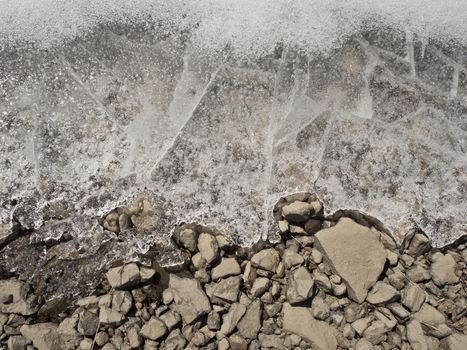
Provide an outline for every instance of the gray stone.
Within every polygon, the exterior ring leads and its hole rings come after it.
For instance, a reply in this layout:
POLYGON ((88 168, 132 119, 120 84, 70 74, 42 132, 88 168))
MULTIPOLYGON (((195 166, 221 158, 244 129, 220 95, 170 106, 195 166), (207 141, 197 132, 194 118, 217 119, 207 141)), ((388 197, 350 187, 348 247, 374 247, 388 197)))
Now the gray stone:
POLYGON ((177 312, 170 310, 160 316, 159 319, 164 322, 169 332, 181 323, 181 319, 180 315, 177 312))
POLYGON ((241 272, 240 266, 236 260, 235 258, 222 258, 220 264, 214 267, 211 272, 211 277, 213 281, 216 281, 222 278, 239 275, 241 272))
POLYGON ((100 324, 104 325, 115 326, 122 324, 125 318, 123 314, 120 312, 112 308, 106 307, 101 307, 99 311, 99 320, 100 324))
POLYGON ((237 325, 238 330, 243 337, 247 339, 252 339, 256 338, 261 327, 261 323, 262 303, 257 299, 247 306, 247 310, 246 312, 237 325))
POLYGON ((144 338, 152 340, 157 340, 163 336, 167 333, 167 328, 165 324, 159 319, 152 317, 141 329, 140 333, 144 338))
POLYGON ((289 269, 292 267, 303 264, 304 260, 303 256, 295 252, 291 249, 286 249, 283 254, 282 257, 282 262, 284 265, 285 269, 289 269))
POLYGON ((332 290, 333 286, 333 285, 328 277, 323 273, 317 269, 316 268, 313 272, 313 279, 316 286, 322 290, 326 292, 330 292, 332 290))
POLYGON ((435 284, 439 286, 443 286, 447 284, 453 284, 459 282, 459 276, 456 275, 455 271, 456 263, 453 257, 449 254, 443 254, 438 252, 432 255, 432 261, 430 272, 432 279, 435 284))
POLYGON ((383 322, 384 323, 387 330, 392 330, 397 324, 398 323, 396 319, 389 309, 382 307, 381 307, 374 311, 375 318, 383 322))
POLYGON ((188 250, 193 253, 196 252, 197 245, 197 241, 195 232, 191 229, 185 229, 180 231, 179 236, 179 240, 183 248, 184 248, 188 250))
POLYGON ((84 310, 79 313, 79 319, 77 327, 78 332, 82 335, 87 336, 93 336, 96 334, 99 324, 99 316, 94 313, 87 310, 84 310))
POLYGON ((125 315, 129 312, 133 305, 133 299, 131 293, 128 291, 116 291, 113 293, 112 302, 112 308, 120 312, 124 315, 125 315))
POLYGON ((140 348, 143 343, 143 340, 141 335, 140 334, 140 327, 136 325, 131 325, 126 332, 126 334, 129 344, 132 349, 136 349, 140 348))
POLYGON ((314 213, 314 207, 310 203, 297 201, 287 205, 282 208, 282 214, 285 219, 290 222, 297 223, 303 223, 309 219, 311 213, 315 214, 314 213))
POLYGON ((221 323, 221 319, 218 313, 214 311, 211 311, 208 315, 207 321, 207 325, 210 330, 212 330, 216 331, 220 329, 221 323))
POLYGON ((407 327, 407 338, 413 350, 428 350, 428 347, 426 339, 421 326, 420 322, 416 320, 412 320, 407 323, 406 329, 407 327))
POLYGON ((413 313, 413 318, 419 321, 423 329, 425 334, 433 336, 437 338, 443 338, 451 334, 452 330, 446 325, 446 320, 445 315, 432 306, 427 303, 424 303, 420 310, 414 314, 413 313))
POLYGON ((216 299, 222 302, 226 302, 231 303, 238 301, 239 294, 241 281, 241 276, 235 276, 221 280, 215 284, 213 292, 213 302, 215 298, 216 299))
POLYGON ((319 320, 324 320, 329 317, 330 313, 330 308, 328 304, 326 303, 322 297, 317 296, 313 298, 312 303, 312 311, 314 318, 318 319, 319 320))
POLYGON ((430 272, 425 267, 420 264, 414 264, 406 273, 408 278, 412 281, 417 283, 429 281, 431 278, 430 272))
POLYGON ((165 349, 168 350, 182 350, 186 348, 187 341, 183 335, 177 335, 166 340, 165 343, 165 349))
POLYGON ((32 341, 33 345, 39 350, 62 350, 62 345, 60 337, 57 331, 58 326, 53 323, 38 323, 31 325, 25 325, 21 326, 20 331, 23 336, 28 339, 32 341))
POLYGON ((363 337, 375 345, 379 344, 384 341, 385 341, 387 337, 386 332, 387 334, 388 330, 386 327, 385 323, 379 320, 375 320, 365 329, 363 333, 363 337))
POLYGON ((404 322, 407 320, 410 315, 410 312, 404 308, 401 304, 397 303, 394 303, 387 305, 387 308, 397 317, 399 321, 404 322))
POLYGON ((233 332, 236 327, 238 323, 245 313, 247 309, 245 305, 237 303, 232 304, 229 310, 223 317, 222 325, 220 329, 220 332, 225 335, 229 335, 233 332))
POLYGON ((24 315, 31 315, 37 312, 38 308, 36 297, 30 292, 30 288, 28 284, 13 278, 6 280, 0 280, 0 312, 8 313, 12 313, 24 315))
POLYGON ((425 253, 428 252, 431 247, 429 238, 413 229, 406 235, 402 244, 402 247, 405 248, 405 253, 410 255, 416 257, 425 253))
POLYGON ((361 318, 357 320, 352 323, 352 328, 361 336, 362 336, 364 332, 369 326, 373 319, 373 317, 371 316, 366 316, 368 317, 361 318))
POLYGON ((7 342, 8 350, 22 350, 26 349, 26 346, 31 344, 31 341, 22 336, 10 336, 7 342))
POLYGON ((264 249, 257 253, 251 258, 251 262, 253 266, 270 272, 275 273, 280 261, 279 255, 277 251, 271 248, 269 249, 264 249))
POLYGON ((115 289, 126 289, 133 286, 137 285, 139 283, 145 282, 151 279, 155 275, 156 271, 153 269, 145 267, 140 268, 136 263, 131 263, 125 265, 109 269, 109 270, 106 274, 107 279, 110 285, 115 289))
POLYGON ((454 333, 453 334, 441 340, 441 349, 444 350, 465 350, 465 346, 467 343, 467 335, 464 334, 454 333))
POLYGON ((308 308, 300 307, 294 307, 287 303, 283 304, 283 329, 299 336, 310 342, 314 350, 333 350, 337 349, 337 345, 336 334, 337 330, 333 327, 322 321, 315 320, 308 308))
POLYGON ((216 238, 210 234, 206 233, 201 233, 198 238, 198 249, 201 255, 206 261, 209 265, 219 257, 219 247, 216 238))
POLYGON ((185 323, 190 324, 194 322, 203 315, 208 314, 211 310, 211 306, 209 300, 200 285, 198 281, 186 278, 181 278, 171 273, 169 283, 169 287, 172 292, 174 297, 175 309, 181 316, 185 323))
POLYGON ((358 340, 355 346, 355 350, 373 350, 374 348, 373 344, 371 342, 364 338, 362 338, 358 340))
POLYGON ((400 298, 400 294, 395 288, 390 285, 380 281, 378 281, 373 287, 368 294, 366 300, 368 302, 371 304, 378 305, 392 302, 396 301, 400 298))
POLYGON ((270 279, 262 277, 258 277, 254 282, 252 287, 250 291, 253 296, 258 297, 259 297, 265 293, 271 287, 271 283, 270 279))
POLYGON ((313 294, 313 289, 314 283, 311 275, 306 268, 302 266, 295 270, 291 272, 288 278, 287 297, 288 302, 292 304, 298 303, 309 299, 313 294))
POLYGON ((348 294, 351 299, 360 303, 364 301, 368 291, 375 283, 383 270, 386 259, 386 252, 377 235, 368 228, 358 224, 352 220, 347 218, 342 218, 336 225, 330 228, 319 231, 315 236, 316 246, 323 254, 331 266, 334 272, 341 277, 346 285, 348 294))
POLYGON ((410 311, 415 312, 419 310, 425 301, 426 296, 424 291, 416 284, 410 281, 400 295, 402 295, 401 302, 404 306, 408 308, 410 311))

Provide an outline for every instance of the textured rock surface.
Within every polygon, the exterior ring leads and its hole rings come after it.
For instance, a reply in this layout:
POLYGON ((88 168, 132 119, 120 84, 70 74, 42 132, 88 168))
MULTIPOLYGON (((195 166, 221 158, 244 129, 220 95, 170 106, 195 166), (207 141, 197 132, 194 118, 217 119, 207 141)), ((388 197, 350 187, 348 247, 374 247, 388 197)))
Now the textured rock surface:
POLYGON ((318 248, 328 260, 330 264, 337 274, 342 277, 346 284, 349 295, 352 299, 360 303, 365 300, 368 291, 374 284, 383 270, 386 259, 386 253, 377 235, 368 228, 358 224, 348 218, 343 218, 336 225, 331 228, 322 230, 315 235, 318 248), (363 250, 367 254, 360 254, 363 250))

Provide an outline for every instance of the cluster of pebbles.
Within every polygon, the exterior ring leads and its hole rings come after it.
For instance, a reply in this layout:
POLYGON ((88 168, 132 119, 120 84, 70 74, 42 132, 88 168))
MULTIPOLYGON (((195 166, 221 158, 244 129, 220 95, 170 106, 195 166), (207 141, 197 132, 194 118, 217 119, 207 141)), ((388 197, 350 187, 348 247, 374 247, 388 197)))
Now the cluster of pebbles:
MULTIPOLYGON (((111 268, 103 285, 103 293, 77 300, 73 308, 60 314, 53 320, 41 320, 35 316, 40 305, 26 283, 12 278, 0 281, 0 349, 23 350, 102 349, 106 350, 129 349, 223 349, 302 349, 325 350, 345 349, 366 350, 412 349, 417 350, 467 350, 467 247, 462 243, 439 251, 432 248, 427 237, 415 229, 408 230, 402 245, 398 247, 392 237, 378 229, 361 215, 349 216, 342 212, 330 218, 323 216, 322 204, 310 193, 300 193, 281 199, 274 211, 282 238, 278 243, 262 242, 251 248, 237 247, 214 229, 192 224, 179 227, 174 234, 174 240, 186 257, 185 265, 168 271, 154 266, 149 267, 131 263, 111 268)), ((109 225, 115 229, 126 224, 116 210, 109 225)))

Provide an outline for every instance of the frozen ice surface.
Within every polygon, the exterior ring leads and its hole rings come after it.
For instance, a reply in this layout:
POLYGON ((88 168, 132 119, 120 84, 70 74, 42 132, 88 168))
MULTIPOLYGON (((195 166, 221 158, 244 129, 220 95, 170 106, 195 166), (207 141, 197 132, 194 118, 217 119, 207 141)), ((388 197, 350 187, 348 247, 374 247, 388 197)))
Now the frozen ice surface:
MULTIPOLYGON (((144 259, 141 253, 155 254, 163 264, 175 263, 179 257, 171 248, 170 233, 179 222, 195 222, 220 228, 235 241, 246 246, 275 233, 271 208, 281 196, 299 191, 314 191, 322 198, 328 214, 340 209, 359 210, 378 219, 398 238, 407 223, 416 224, 430 236, 435 246, 441 247, 466 234, 467 146, 467 55, 462 1, 443 11, 436 5, 431 16, 407 22, 403 9, 427 11, 422 0, 390 9, 371 1, 365 11, 382 13, 376 25, 363 25, 374 17, 356 16, 355 21, 337 20, 347 7, 338 8, 315 1, 301 2, 303 8, 293 6, 281 18, 286 1, 250 4, 245 11, 236 6, 202 1, 196 9, 174 2, 183 9, 177 16, 156 1, 148 15, 157 12, 171 23, 157 27, 154 21, 127 23, 142 16, 147 2, 139 1, 132 10, 117 2, 98 4, 73 2, 79 13, 65 12, 59 24, 46 20, 41 28, 39 14, 45 19, 52 13, 45 10, 52 2, 40 1, 29 18, 12 16, 22 10, 16 4, 0 14, 1 49, 0 54, 0 275, 15 274, 29 280, 48 297, 68 297, 92 288, 98 281, 98 273, 117 260, 144 259), (140 192, 150 193, 155 203, 156 226, 149 230, 116 235, 102 229, 97 218, 114 208, 126 204, 140 192), (14 221, 20 225, 22 237, 12 230, 14 221), (106 17, 111 11, 117 18, 106 17)), ((364 4, 355 0, 353 10, 361 12, 364 4)))

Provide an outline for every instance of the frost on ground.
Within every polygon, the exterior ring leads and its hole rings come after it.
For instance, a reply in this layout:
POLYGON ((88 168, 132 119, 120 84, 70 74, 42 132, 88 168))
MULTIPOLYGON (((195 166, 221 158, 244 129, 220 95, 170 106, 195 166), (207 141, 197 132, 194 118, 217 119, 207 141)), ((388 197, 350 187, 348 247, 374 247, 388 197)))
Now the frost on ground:
MULTIPOLYGON (((272 224, 272 206, 281 196, 298 191, 314 191, 324 202, 328 214, 340 209, 359 210, 382 221, 396 238, 408 223, 421 227, 439 248, 466 234, 466 214, 467 52, 459 37, 454 16, 450 42, 388 27, 349 30, 329 38, 330 45, 307 51, 287 40, 260 54, 246 56, 248 37, 242 43, 202 50, 203 24, 194 33, 144 25, 105 23, 79 37, 70 36, 61 44, 28 47, 6 41, 0 54, 0 134, 1 144, 0 199, 2 224, 0 234, 0 274, 34 274, 47 264, 50 271, 67 269, 71 279, 77 258, 91 281, 94 271, 116 259, 132 259, 155 243, 163 253, 174 225, 180 222, 198 222, 223 229, 235 242, 246 245, 275 234, 272 224), (99 225, 97 218, 115 208, 129 203, 135 194, 148 193, 154 205, 156 219, 143 235, 130 233, 117 237, 99 225)), ((176 260, 171 253, 160 259, 168 264, 176 260)), ((11 30, 6 37, 16 39, 11 30)), ((228 35, 222 31, 220 43, 228 35)), ((43 288, 54 288, 52 282, 43 288)))

